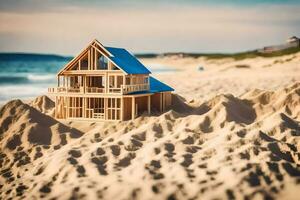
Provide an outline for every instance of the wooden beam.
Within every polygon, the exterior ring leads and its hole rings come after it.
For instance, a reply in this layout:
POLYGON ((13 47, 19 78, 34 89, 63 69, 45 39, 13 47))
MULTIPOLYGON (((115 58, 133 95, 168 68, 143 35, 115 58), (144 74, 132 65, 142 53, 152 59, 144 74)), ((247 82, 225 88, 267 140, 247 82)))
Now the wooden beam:
POLYGON ((148 98, 148 102, 147 100, 148 104, 147 105, 148 107, 148 115, 152 114, 151 113, 151 96, 146 97, 148 98))
POLYGON ((82 99, 82 114, 83 118, 86 118, 86 111, 85 113, 86 107, 86 99, 84 96, 82 99))
POLYGON ((162 112, 162 93, 158 93, 160 94, 160 112, 162 112))
POLYGON ((95 48, 96 52, 97 51, 102 55, 107 58, 108 62, 108 68, 112 66, 110 65, 113 64, 118 67, 122 72, 123 70, 123 73, 127 74, 124 70, 115 63, 112 61, 110 57, 106 55, 97 48, 96 46, 92 45, 91 46, 95 48))
POLYGON ((111 74, 121 75, 125 74, 121 71, 111 70, 92 70, 94 71, 88 70, 72 70, 64 72, 64 75, 68 75, 72 74, 77 75, 87 74, 94 75, 102 75, 108 72, 111 74))
POLYGON ((66 97, 66 104, 67 102, 66 111, 66 118, 69 118, 69 105, 70 97, 66 97))
POLYGON ((91 53, 92 51, 91 56, 91 61, 92 67, 91 65, 91 70, 94 70, 95 69, 94 66, 95 68, 94 63, 94 48, 91 48, 91 53))
POLYGON ((132 82, 132 75, 130 73, 129 77, 130 81, 130 85, 134 84, 132 82))
MULTIPOLYGON (((103 55, 108 58, 109 56, 113 56, 111 55, 109 55, 105 52, 100 51, 103 49, 99 50, 98 47, 93 44, 92 43, 91 47, 95 48, 96 52, 97 51, 102 55, 103 55)), ((107 52, 108 52, 108 51, 107 50, 107 52)))
POLYGON ((68 69, 74 64, 74 62, 78 61, 78 59, 82 58, 87 52, 90 48, 92 46, 98 50, 98 48, 93 44, 96 44, 102 49, 110 56, 112 56, 110 52, 106 50, 102 44, 98 41, 96 40, 91 41, 89 44, 88 44, 84 50, 83 50, 68 63, 57 73, 60 74, 61 74, 68 69))
POLYGON ((55 118, 58 118, 58 105, 57 98, 58 98, 56 95, 55 100, 55 105, 54 114, 55 118))
POLYGON ((97 52, 95 48, 94 51, 94 70, 97 70, 97 52))
POLYGON ((107 107, 108 101, 107 103, 108 99, 106 98, 104 98, 104 119, 107 120, 108 118, 108 111, 107 107))
POLYGON ((78 69, 81 70, 81 59, 79 59, 78 64, 78 69))
POLYGON ((90 48, 88 51, 88 70, 90 70, 91 61, 90 60, 90 48))
POLYGON ((120 118, 123 122, 124 118, 124 99, 125 98, 121 97, 121 109, 120 116, 121 114, 120 118))
POLYGON ((64 65, 66 66, 57 73, 60 74, 61 74, 65 71, 71 68, 74 64, 75 63, 85 55, 88 50, 88 46, 87 48, 83 50, 80 54, 75 57, 66 65, 64 65))
POLYGON ((165 110, 165 102, 164 93, 161 93, 162 97, 162 112, 166 111, 165 110))
POLYGON ((135 97, 132 97, 132 121, 135 117, 135 97))

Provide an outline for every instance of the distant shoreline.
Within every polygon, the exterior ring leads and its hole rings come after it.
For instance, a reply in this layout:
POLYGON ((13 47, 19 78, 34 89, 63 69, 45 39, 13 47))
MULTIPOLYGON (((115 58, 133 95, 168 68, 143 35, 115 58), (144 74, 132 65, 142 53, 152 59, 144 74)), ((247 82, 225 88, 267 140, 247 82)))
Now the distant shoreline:
POLYGON ((65 56, 54 54, 48 54, 30 53, 16 53, 10 52, 12 53, 0 53, 0 61, 54 61, 52 60, 59 61, 67 61, 72 59, 74 57, 70 56, 65 56))
MULTIPOLYGON (((249 58, 262 57, 274 57, 292 54, 295 53, 300 52, 300 47, 294 47, 287 49, 270 53, 262 53, 257 50, 248 51, 235 53, 200 53, 178 52, 155 53, 135 53, 134 55, 139 58, 149 58, 166 57, 170 56, 191 57, 196 58, 201 57, 205 57, 209 59, 215 59, 232 58, 236 60, 240 60, 249 58)), ((0 61, 57 61, 68 61, 73 59, 73 56, 66 56, 55 54, 42 54, 36 53, 4 52, 0 53, 0 61)))
POLYGON ((141 58, 150 58, 165 57, 172 56, 189 57, 197 58, 200 57, 205 57, 209 59, 215 59, 232 58, 235 60, 240 60, 249 58, 262 57, 275 57, 287 55, 292 54, 299 52, 300 52, 300 47, 294 47, 286 49, 270 53, 262 53, 257 50, 248 51, 235 53, 198 53, 178 52, 170 52, 158 54, 153 53, 135 54, 136 57, 141 58))

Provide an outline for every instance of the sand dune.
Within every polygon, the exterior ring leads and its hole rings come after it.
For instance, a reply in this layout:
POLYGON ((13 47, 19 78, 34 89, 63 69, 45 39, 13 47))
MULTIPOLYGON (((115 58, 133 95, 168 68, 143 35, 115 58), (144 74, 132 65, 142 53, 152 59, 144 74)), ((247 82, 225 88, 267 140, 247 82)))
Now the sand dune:
POLYGON ((181 58, 177 56, 170 56, 152 59, 148 58, 142 59, 142 61, 146 66, 157 65, 164 67, 176 68, 179 71, 157 74, 153 74, 176 89, 176 93, 187 99, 187 101, 199 101, 208 100, 219 94, 232 94, 236 96, 239 96, 254 89, 273 90, 286 87, 290 84, 300 80, 300 53, 299 53, 277 57, 263 58, 259 57, 240 60, 235 60, 230 58, 220 59, 208 59, 204 57, 192 58, 194 57, 187 57, 181 58))
POLYGON ((83 127, 80 122, 64 121, 60 122, 47 115, 53 104, 47 97, 40 97, 28 105, 16 100, 7 103, 0 111, 1 151, 0 194, 2 198, 7 199, 16 197, 30 199, 38 198, 55 199, 68 199, 72 198, 93 199, 226 199, 296 199, 300 192, 299 188, 300 180, 300 83, 296 83, 284 88, 273 91, 251 90, 239 97, 229 94, 216 96, 202 103, 196 101, 186 104, 183 98, 177 95, 173 95, 174 109, 159 116, 142 116, 133 121, 110 123, 85 123, 83 127))
POLYGON ((32 107, 36 109, 42 113, 49 115, 53 117, 54 117, 54 112, 55 104, 50 98, 45 95, 44 95, 36 98, 28 104, 32 107))

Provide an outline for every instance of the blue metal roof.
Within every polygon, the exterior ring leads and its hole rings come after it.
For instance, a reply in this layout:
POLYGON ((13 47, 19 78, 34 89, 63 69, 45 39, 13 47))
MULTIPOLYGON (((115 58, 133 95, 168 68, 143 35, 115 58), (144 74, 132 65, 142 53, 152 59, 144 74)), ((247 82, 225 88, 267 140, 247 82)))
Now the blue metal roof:
POLYGON ((128 74, 149 74, 151 73, 143 64, 139 62, 137 58, 131 54, 125 49, 121 48, 108 47, 104 47, 114 56, 110 56, 110 59, 124 71, 128 74))
POLYGON ((163 92, 170 91, 174 91, 174 89, 162 82, 158 80, 153 77, 149 76, 150 86, 150 92, 156 93, 157 92, 163 92))
POLYGON ((138 91, 127 94, 130 95, 141 94, 156 93, 161 92, 174 91, 174 89, 162 82, 158 80, 153 77, 149 76, 150 89, 148 91, 144 90, 146 91, 138 91))

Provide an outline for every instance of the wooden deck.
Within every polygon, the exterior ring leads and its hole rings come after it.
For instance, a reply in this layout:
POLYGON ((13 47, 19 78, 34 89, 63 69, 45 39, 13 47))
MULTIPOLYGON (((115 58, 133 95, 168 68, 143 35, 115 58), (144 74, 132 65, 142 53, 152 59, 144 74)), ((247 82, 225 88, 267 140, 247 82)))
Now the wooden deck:
MULTIPOLYGON (((51 94, 93 94, 97 95, 98 94, 104 94, 106 89, 106 88, 94 87, 85 87, 87 88, 81 87, 51 87, 53 88, 48 88, 48 93, 51 94)), ((123 94, 128 94, 134 92, 141 91, 145 91, 149 90, 149 85, 147 84, 136 84, 132 85, 121 85, 121 87, 120 88, 112 87, 107 89, 108 90, 107 94, 116 94, 114 93, 123 94)))

